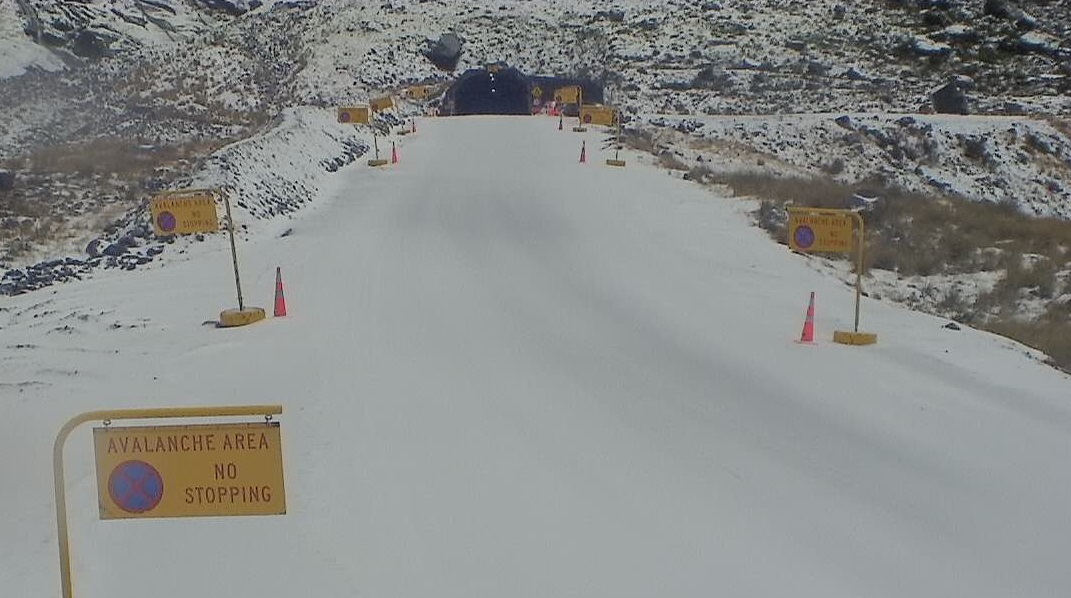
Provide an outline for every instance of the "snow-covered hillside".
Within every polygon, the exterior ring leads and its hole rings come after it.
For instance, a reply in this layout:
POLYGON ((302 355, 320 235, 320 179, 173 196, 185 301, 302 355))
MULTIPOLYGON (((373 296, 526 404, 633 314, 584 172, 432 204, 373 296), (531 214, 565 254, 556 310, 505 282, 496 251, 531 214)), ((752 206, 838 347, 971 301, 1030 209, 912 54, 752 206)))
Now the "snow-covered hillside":
MULTIPOLYGON (((528 74, 592 76, 605 82, 607 98, 629 116, 626 134, 652 136, 659 151, 715 172, 760 171, 775 176, 806 174, 844 181, 880 181, 910 190, 954 194, 974 200, 1012 205, 1031 215, 1067 218, 1071 212, 1071 142, 1068 33, 1071 9, 1064 3, 1031 4, 1027 12, 1009 2, 801 2, 766 0, 744 3, 664 0, 579 3, 559 0, 332 2, 194 2, 123 0, 65 3, 48 0, 1 0, 0 48, 7 48, 0 72, 0 169, 13 184, 0 211, 0 293, 17 293, 84 276, 108 267, 135 269, 169 249, 148 230, 145 201, 160 189, 196 185, 224 186, 234 195, 242 221, 286 216, 313 200, 339 169, 373 146, 371 131, 334 124, 334 107, 397 91, 409 83, 448 82, 466 69, 502 60, 528 74), (451 74, 439 70, 421 54, 443 32, 456 32, 465 41, 458 69, 451 74), (928 115, 946 101, 972 116, 928 115), (950 98, 934 92, 951 83, 950 98)), ((402 102, 379 121, 385 148, 400 124, 425 111, 421 104, 402 102)))
POLYGON ((1062 596, 1070 590, 1071 500, 1071 378, 1037 362, 1037 354, 1005 339, 865 298, 861 329, 879 334, 877 346, 850 347, 828 343, 832 330, 852 327, 854 292, 749 226, 748 202, 716 195, 641 163, 644 156, 626 150, 624 170, 605 167, 600 132, 559 132, 551 118, 460 117, 427 121, 401 143, 401 163, 380 171, 357 164, 332 177, 336 186, 292 219, 270 221, 239 248, 246 302, 271 309, 276 267, 281 265, 289 315, 238 330, 219 330, 200 324, 235 303, 229 248, 223 234, 163 256, 134 277, 111 272, 49 292, 7 298, 0 306, 0 504, 16 516, 0 517, 0 584, 6 596, 57 596, 59 585, 51 463, 55 432, 74 413, 103 408, 281 403, 287 515, 100 521, 89 423, 67 442, 66 466, 75 595, 117 598, 212 596, 391 596, 399 598, 496 596, 747 597, 1062 596), (818 345, 796 344, 811 290, 817 294, 818 345), (582 139, 590 150, 587 165, 576 162, 582 139))

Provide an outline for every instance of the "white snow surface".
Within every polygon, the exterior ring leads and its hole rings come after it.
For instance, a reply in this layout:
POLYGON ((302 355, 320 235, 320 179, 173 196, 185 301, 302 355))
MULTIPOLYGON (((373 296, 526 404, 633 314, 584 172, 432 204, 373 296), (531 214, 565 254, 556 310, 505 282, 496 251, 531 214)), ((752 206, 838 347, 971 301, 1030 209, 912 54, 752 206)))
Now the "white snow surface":
POLYGON ((21 32, 22 19, 18 14, 16 0, 0 0, 0 80, 25 73, 27 69, 34 68, 51 71, 63 70, 64 64, 60 58, 45 48, 34 43, 31 39, 21 32))
POLYGON ((135 276, 113 272, 0 302, 0 505, 0 585, 6 597, 59 595, 51 462, 53 437, 78 412, 104 408, 281 403, 288 507, 285 517, 98 521, 89 424, 75 431, 66 447, 75 595, 117 598, 208 596, 741 596, 1060 596, 1070 592, 1071 472, 1071 378, 1041 364, 1035 351, 980 331, 943 329, 944 321, 878 301, 863 300, 861 329, 880 335, 874 347, 847 347, 828 342, 833 329, 852 329, 853 290, 749 226, 748 204, 673 178, 628 151, 624 170, 605 167, 600 132, 558 132, 553 118, 421 119, 417 134, 399 139, 400 163, 377 171, 358 162, 331 179, 322 196, 288 220, 269 219, 242 238, 239 254, 247 303, 271 308, 276 265, 282 268, 289 314, 247 328, 222 330, 201 324, 235 303, 229 249, 220 234, 166 253, 135 276), (816 292, 818 345, 796 344, 811 291, 816 292), (588 164, 576 161, 586 139, 588 164))
POLYGON ((905 189, 926 193, 939 192, 992 203, 1008 203, 1033 216, 1071 219, 1071 189, 1065 186, 1061 155, 1071 150, 1071 140, 1046 119, 1022 116, 969 116, 933 114, 855 113, 829 113, 750 116, 735 115, 674 117, 663 115, 642 115, 638 121, 680 131, 691 131, 686 139, 661 137, 688 164, 700 164, 713 172, 761 171, 771 175, 822 176, 830 173, 830 166, 837 161, 841 168, 833 175, 838 181, 851 182, 879 178, 905 189), (1038 152, 1036 145, 1044 145, 1052 153, 1038 152), (849 119, 846 126, 838 125, 838 119, 849 119), (971 143, 980 148, 971 153, 971 143))

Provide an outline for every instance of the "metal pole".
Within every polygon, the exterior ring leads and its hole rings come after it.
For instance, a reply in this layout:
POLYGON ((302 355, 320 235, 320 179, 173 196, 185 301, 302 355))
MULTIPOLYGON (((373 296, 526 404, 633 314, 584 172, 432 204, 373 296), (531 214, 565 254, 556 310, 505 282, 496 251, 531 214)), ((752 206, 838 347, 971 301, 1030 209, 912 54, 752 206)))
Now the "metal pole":
POLYGON ((282 414, 282 405, 254 405, 248 406, 196 407, 107 410, 86 412, 72 418, 60 430, 55 441, 53 457, 55 498, 60 566, 61 588, 63 598, 73 598, 66 504, 63 453, 66 439, 75 428, 85 422, 97 420, 142 419, 161 418, 272 415, 282 414))
POLYGON ((237 291, 238 305, 240 311, 244 310, 244 303, 240 283, 240 279, 235 240, 234 225, 231 207, 228 194, 223 192, 226 209, 233 265, 237 291))
POLYGON ((578 126, 582 128, 584 126, 583 119, 582 111, 583 105, 583 89, 581 85, 578 85, 578 126))
POLYGON ((617 120, 617 135, 615 153, 615 160, 619 160, 619 152, 622 147, 622 119, 621 114, 619 110, 615 108, 615 116, 617 120))
POLYGON ((863 254, 864 250, 864 222, 860 214, 853 212, 852 213, 858 223, 857 236, 857 267, 855 318, 854 332, 859 332, 860 308, 862 289, 862 273, 864 262, 863 254))

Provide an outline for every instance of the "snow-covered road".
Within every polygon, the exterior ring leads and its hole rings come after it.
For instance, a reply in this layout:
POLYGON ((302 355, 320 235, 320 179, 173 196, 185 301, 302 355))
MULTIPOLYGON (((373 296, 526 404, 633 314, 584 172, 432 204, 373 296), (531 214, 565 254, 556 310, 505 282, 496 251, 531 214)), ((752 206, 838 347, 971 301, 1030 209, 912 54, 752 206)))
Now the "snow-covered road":
POLYGON ((1071 472, 1071 379, 1039 364, 1020 345, 881 303, 864 300, 862 329, 879 334, 879 345, 853 349, 828 342, 833 329, 852 327, 853 292, 748 225, 746 206, 630 160, 624 170, 605 167, 601 133, 560 132, 551 118, 478 117, 421 121, 418 134, 402 139, 400 163, 379 171, 356 165, 338 175, 336 191, 291 221, 270 224, 239 248, 247 300, 270 309, 276 265, 282 267, 290 315, 243 329, 217 330, 200 324, 233 303, 228 248, 220 235, 137 275, 103 273, 94 280, 3 301, 0 371, 0 502, 0 586, 13 596, 58 595, 50 462, 52 437, 67 418, 89 409, 168 405, 282 403, 288 514, 282 517, 99 522, 88 426, 72 435, 67 453, 76 596, 160 596, 533 596, 1055 596, 1070 592, 1071 472), (810 291, 817 291, 819 345, 796 344, 810 291), (577 163, 582 138, 586 139, 588 164, 577 163))

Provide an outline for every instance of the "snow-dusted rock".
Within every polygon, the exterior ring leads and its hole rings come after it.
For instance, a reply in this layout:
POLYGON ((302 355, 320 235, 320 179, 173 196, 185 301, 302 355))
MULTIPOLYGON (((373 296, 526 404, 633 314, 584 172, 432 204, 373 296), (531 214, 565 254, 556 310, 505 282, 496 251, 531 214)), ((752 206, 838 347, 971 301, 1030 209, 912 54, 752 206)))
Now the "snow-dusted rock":
POLYGON ((942 86, 931 93, 931 100, 933 104, 933 108, 936 113, 947 114, 970 114, 969 101, 966 92, 967 86, 963 81, 956 79, 942 86))
POLYGON ((461 57, 462 52, 463 40, 455 33, 452 32, 441 35, 437 41, 428 40, 429 48, 424 51, 424 55, 439 69, 450 72, 454 71, 457 67, 461 57))

